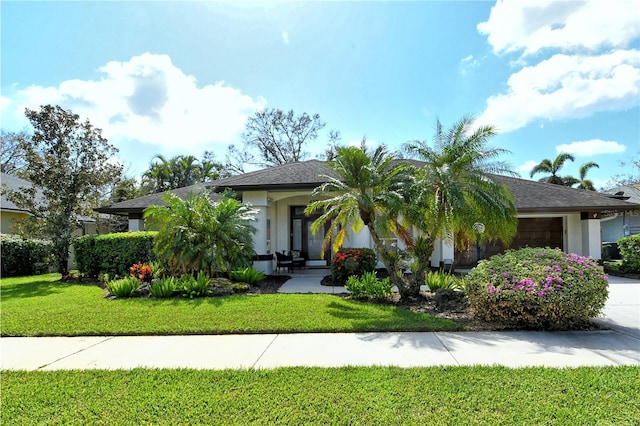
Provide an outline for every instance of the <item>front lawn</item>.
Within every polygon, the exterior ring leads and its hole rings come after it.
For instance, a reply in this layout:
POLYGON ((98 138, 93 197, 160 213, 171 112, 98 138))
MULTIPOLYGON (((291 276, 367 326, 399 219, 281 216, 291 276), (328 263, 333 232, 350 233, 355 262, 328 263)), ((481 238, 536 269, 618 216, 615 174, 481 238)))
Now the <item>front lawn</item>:
POLYGON ((2 424, 132 424, 253 424, 274 425, 278 424, 423 425, 479 425, 518 424, 573 425, 596 424, 636 425, 640 414, 640 396, 637 385, 640 367, 585 367, 573 369, 481 367, 437 367, 404 369, 392 367, 347 367, 335 369, 307 368, 287 368, 272 370, 146 370, 25 372, 3 371, 0 389, 2 396, 2 424))
POLYGON ((104 299, 104 290, 96 286, 58 282, 58 273, 32 277, 10 278, 0 281, 1 298, 0 305, 0 335, 5 336, 44 336, 201 334, 328 332, 414 331, 459 331, 463 326, 450 321, 396 307, 352 301, 329 295, 305 294, 278 294, 248 295, 191 299, 104 299))

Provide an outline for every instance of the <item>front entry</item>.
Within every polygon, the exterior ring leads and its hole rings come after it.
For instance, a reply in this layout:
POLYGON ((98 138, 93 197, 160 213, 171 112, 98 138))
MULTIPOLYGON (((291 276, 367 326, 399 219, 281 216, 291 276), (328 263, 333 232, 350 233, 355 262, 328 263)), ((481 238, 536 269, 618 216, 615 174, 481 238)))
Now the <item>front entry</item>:
POLYGON ((305 206, 295 206, 291 208, 290 218, 291 216, 291 237, 290 246, 292 251, 298 251, 303 253, 305 258, 309 261, 315 261, 316 265, 321 260, 325 261, 330 259, 330 246, 323 253, 322 246, 325 234, 328 229, 328 224, 325 224, 325 228, 314 235, 311 230, 311 225, 321 214, 315 214, 307 217, 304 213, 305 206))

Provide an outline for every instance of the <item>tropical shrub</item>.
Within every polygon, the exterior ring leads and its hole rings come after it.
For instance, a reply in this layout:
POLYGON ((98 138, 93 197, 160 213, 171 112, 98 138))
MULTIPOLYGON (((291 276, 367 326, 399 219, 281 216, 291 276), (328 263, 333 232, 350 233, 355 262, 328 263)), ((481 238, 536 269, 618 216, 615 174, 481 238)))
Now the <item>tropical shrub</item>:
POLYGON ((390 282, 389 278, 378 279, 375 272, 365 272, 362 276, 350 275, 345 284, 345 289, 349 291, 354 298, 361 298, 384 299, 389 297, 392 293, 393 286, 390 282))
POLYGON ((208 296, 210 292, 209 286, 210 282, 209 276, 203 271, 199 271, 196 278, 190 274, 184 275, 178 280, 178 284, 177 286, 181 292, 182 296, 192 298, 208 296))
POLYGON ((145 265, 139 262, 129 268, 131 276, 136 278, 142 283, 147 282, 151 282, 153 274, 153 270, 151 265, 145 265))
POLYGON ((94 235, 88 235, 77 238, 73 243, 76 264, 79 272, 87 276, 96 277, 105 273, 111 276, 124 276, 129 275, 132 262, 139 262, 147 264, 156 259, 153 250, 154 239, 158 233, 153 231, 142 231, 138 232, 117 233, 94 235))
POLYGON ((640 271, 640 234, 624 237, 618 240, 618 247, 623 260, 621 267, 622 271, 629 272, 635 272, 640 271))
POLYGON ((429 287, 429 291, 435 292, 439 289, 446 289, 457 290, 462 288, 461 284, 457 277, 449 273, 446 273, 442 271, 430 271, 425 274, 425 284, 429 287))
POLYGON ((254 286, 266 278, 264 273, 253 268, 247 268, 241 268, 231 271, 229 275, 232 280, 245 283, 254 286))
POLYGON ((188 194, 184 201, 170 192, 162 198, 168 206, 150 206, 145 212, 144 217, 148 224, 158 228, 158 233, 155 239, 154 252, 165 268, 173 274, 184 274, 205 271, 211 276, 216 276, 218 272, 227 272, 235 268, 250 266, 254 254, 252 234, 256 232, 251 223, 255 219, 256 211, 238 201, 229 193, 222 194, 221 199, 215 202, 211 201, 206 192, 188 194))
POLYGON ((360 276, 366 273, 375 271, 377 261, 374 251, 368 248, 343 248, 336 253, 331 265, 331 276, 333 281, 339 284, 343 284, 347 281, 348 277, 355 275, 360 276))
POLYGON ((52 252, 53 247, 51 241, 36 239, 28 239, 16 235, 2 234, 0 237, 0 252, 2 253, 1 270, 2 277, 21 276, 39 274, 47 272, 53 263, 52 252))
POLYGON ((173 277, 166 277, 164 278, 157 279, 149 286, 149 291, 152 296, 156 298, 168 298, 173 296, 176 291, 176 279, 173 277))
POLYGON ((575 254, 565 254, 560 249, 527 248, 518 250, 513 250, 480 262, 465 278, 465 287, 472 311, 480 318, 522 328, 539 329, 564 329, 578 327, 585 324, 600 313, 608 296, 608 283, 602 267, 595 260, 575 254))
POLYGON ((125 278, 109 281, 106 285, 108 292, 117 297, 123 298, 132 297, 140 285, 140 281, 134 277, 125 277, 125 278))

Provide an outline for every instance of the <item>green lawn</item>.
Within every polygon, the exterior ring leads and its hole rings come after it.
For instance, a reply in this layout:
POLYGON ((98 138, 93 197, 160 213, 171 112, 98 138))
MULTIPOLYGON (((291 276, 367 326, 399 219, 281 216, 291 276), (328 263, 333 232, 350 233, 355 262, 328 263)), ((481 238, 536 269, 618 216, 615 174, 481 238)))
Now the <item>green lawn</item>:
POLYGON ((0 281, 1 298, 0 305, 0 332, 2 336, 66 336, 91 335, 194 334, 275 333, 314 332, 418 331, 459 330, 463 327, 453 322, 394 307, 352 301, 329 295, 267 294, 194 299, 103 299, 104 291, 97 286, 56 282, 60 275, 51 274, 42 276, 4 279, 0 281))
POLYGON ((106 425, 171 424, 272 424, 429 425, 518 425, 522 424, 569 425, 597 424, 608 425, 637 425, 640 414, 639 367, 617 367, 562 369, 537 368, 511 369, 500 367, 440 367, 404 369, 391 367, 349 367, 336 369, 306 368, 288 368, 272 370, 228 370, 224 371, 170 370, 20 372, 3 371, 0 388, 2 396, 2 424, 102 424, 106 425))

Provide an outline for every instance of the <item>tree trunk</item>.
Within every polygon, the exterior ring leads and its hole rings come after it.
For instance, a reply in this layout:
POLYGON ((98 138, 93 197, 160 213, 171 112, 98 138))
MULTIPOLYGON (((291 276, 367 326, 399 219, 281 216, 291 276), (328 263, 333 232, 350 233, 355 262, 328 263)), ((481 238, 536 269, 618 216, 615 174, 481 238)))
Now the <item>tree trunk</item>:
POLYGON ((419 285, 416 287, 414 283, 407 278, 398 263, 398 258, 388 254, 381 240, 372 226, 368 225, 368 229, 376 247, 381 257, 383 263, 388 272, 391 283, 397 286, 401 299, 414 298, 419 297, 419 285))

